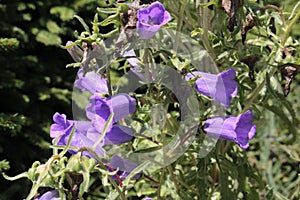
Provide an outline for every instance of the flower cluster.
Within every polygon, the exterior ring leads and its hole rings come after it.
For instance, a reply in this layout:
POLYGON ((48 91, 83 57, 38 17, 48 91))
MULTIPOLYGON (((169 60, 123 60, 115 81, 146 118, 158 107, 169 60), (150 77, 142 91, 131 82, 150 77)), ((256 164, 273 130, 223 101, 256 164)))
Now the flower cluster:
MULTIPOLYGON (((71 147, 93 149, 98 156, 104 156, 105 152, 103 148, 104 145, 117 145, 128 142, 133 139, 133 130, 126 126, 119 125, 118 121, 136 111, 136 100, 127 94, 118 94, 104 98, 104 94, 108 93, 107 83, 106 80, 93 71, 84 72, 82 68, 78 71, 75 87, 82 91, 88 91, 91 93, 90 102, 86 107, 86 116, 88 120, 84 121, 68 120, 65 114, 55 113, 53 117, 54 124, 51 124, 50 135, 53 139, 53 143, 63 146, 67 145, 70 136, 73 135, 70 145, 71 147), (112 120, 109 120, 112 115, 112 120)), ((195 89, 201 94, 210 98, 215 102, 220 104, 226 108, 230 106, 230 100, 238 95, 238 84, 235 80, 236 72, 233 68, 218 74, 211 74, 198 71, 193 72, 186 75, 185 79, 190 82, 195 81, 195 89)), ((236 142, 241 148, 246 149, 250 146, 248 140, 253 138, 256 131, 256 126, 252 123, 253 113, 249 110, 237 117, 230 116, 226 117, 214 117, 206 120, 204 130, 208 135, 222 139, 236 142)), ((157 31, 164 25, 170 21, 171 17, 160 2, 154 2, 149 7, 139 9, 137 15, 138 19, 137 26, 137 32, 142 39, 148 39, 154 36, 157 31)), ((118 156, 114 156, 112 162, 107 164, 107 169, 111 171, 121 167, 127 170, 116 173, 121 178, 125 178, 137 165, 118 156)), ((124 57, 131 57, 126 60, 133 66, 132 70, 142 81, 146 77, 139 72, 140 68, 140 61, 136 56, 133 49, 123 54, 124 57)), ((83 155, 94 157, 89 151, 84 151, 83 155)), ((72 154, 77 152, 74 148, 67 150, 72 154)), ((72 49, 69 50, 72 56, 72 49)))
MULTIPOLYGON (((55 113, 53 117, 54 124, 51 125, 50 130, 50 135, 53 139, 53 143, 63 146, 67 145, 71 133, 74 132, 70 144, 71 147, 92 149, 94 147, 94 151, 98 156, 102 157, 106 154, 102 147, 105 145, 117 145, 133 140, 133 130, 126 126, 119 125, 117 121, 135 112, 136 108, 136 100, 127 94, 118 94, 105 98, 102 95, 108 92, 106 80, 93 71, 89 71, 84 76, 82 67, 78 72, 78 77, 75 83, 75 87, 82 91, 88 91, 91 93, 90 102, 86 107, 86 116, 89 120, 84 121, 68 120, 65 114, 55 113), (109 119, 113 114, 113 118, 110 123, 109 119), (102 139, 103 133, 105 135, 102 139), (93 146, 98 143, 96 147, 93 146), (105 125, 107 126, 105 130, 105 125)), ((115 159, 110 164, 115 169, 120 168, 120 165, 124 165, 125 160, 119 159, 115 159)), ((138 165, 132 164, 127 172, 127 168, 121 168, 125 169, 127 174, 137 166, 138 165)), ((83 151, 83 155, 94 157, 89 151, 83 151)), ((71 148, 68 150, 70 154, 78 153, 71 148)))

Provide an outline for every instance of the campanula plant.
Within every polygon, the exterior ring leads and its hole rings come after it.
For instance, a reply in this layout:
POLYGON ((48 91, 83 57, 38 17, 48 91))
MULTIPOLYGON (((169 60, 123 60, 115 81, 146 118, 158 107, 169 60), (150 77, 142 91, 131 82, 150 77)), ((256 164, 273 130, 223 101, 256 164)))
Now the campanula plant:
MULTIPOLYGON (((111 1, 106 1, 107 6, 99 7, 91 25, 85 23, 82 17, 76 16, 86 31, 76 35, 76 41, 67 43, 66 48, 75 62, 67 66, 79 67, 74 85, 73 102, 73 118, 55 111, 50 129, 50 137, 53 154, 45 163, 35 162, 28 171, 16 177, 4 176, 8 179, 15 179, 25 177, 31 180, 33 185, 27 199, 199 199, 271 199, 285 196, 292 199, 300 198, 296 188, 300 181, 294 163, 299 158, 293 149, 297 149, 298 107, 290 103, 285 96, 293 94, 290 85, 294 80, 299 68, 297 48, 298 39, 292 35, 292 28, 300 16, 300 12, 292 9, 290 19, 285 19, 280 7, 270 11, 275 6, 265 5, 263 1, 251 2, 225 0, 221 2, 215 1, 154 1, 149 0, 131 1, 111 1), (274 162, 277 169, 283 170, 284 174, 274 176, 274 162), (284 26, 283 31, 275 32, 279 24, 284 26), (280 75, 281 73, 285 86, 281 90, 280 75), (108 29, 112 31, 103 34, 108 29)), ((300 8, 299 2, 294 8, 300 8)))

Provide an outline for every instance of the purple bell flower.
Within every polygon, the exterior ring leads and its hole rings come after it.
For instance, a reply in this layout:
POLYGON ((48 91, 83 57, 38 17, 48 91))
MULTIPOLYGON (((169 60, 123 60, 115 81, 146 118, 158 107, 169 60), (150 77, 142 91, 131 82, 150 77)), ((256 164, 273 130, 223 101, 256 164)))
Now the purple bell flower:
POLYGON ((137 15, 138 20, 137 25, 137 31, 141 38, 144 39, 148 39, 154 36, 155 34, 160 28, 162 26, 169 22, 171 19, 170 13, 169 12, 165 10, 164 5, 157 1, 153 3, 148 7, 139 9, 137 15))
POLYGON ((100 76, 100 75, 93 71, 91 71, 87 72, 84 76, 83 68, 78 69, 77 78, 74 83, 75 87, 81 90, 82 91, 88 91, 93 94, 97 92, 98 93, 108 93, 107 83, 105 79, 100 76))
POLYGON ((208 135, 225 140, 229 140, 233 141, 238 144, 241 148, 246 149, 250 146, 249 145, 248 140, 250 140, 255 136, 256 130, 256 125, 252 123, 253 116, 252 112, 249 110, 242 114, 241 114, 237 117, 214 117, 206 120, 205 127, 204 125, 204 130, 208 135))
POLYGON ((212 98, 215 102, 220 103, 221 103, 222 106, 227 107, 230 105, 230 101, 233 97, 237 96, 238 88, 238 84, 234 79, 236 75, 236 71, 231 68, 226 71, 220 73, 216 75, 197 71, 186 75, 186 80, 188 80, 197 76, 201 76, 196 80, 196 90, 202 94, 212 98))
POLYGON ((50 191, 49 191, 45 193, 41 196, 37 198, 33 199, 36 200, 58 200, 62 199, 60 198, 58 190, 52 190, 50 191))
POLYGON ((134 113, 136 108, 136 100, 132 97, 130 95, 123 93, 121 93, 107 98, 103 98, 99 95, 98 94, 94 94, 90 99, 91 103, 87 105, 86 110, 87 117, 91 120, 95 119, 95 117, 100 117, 101 119, 99 120, 107 120, 113 111, 114 115, 113 122, 116 122, 130 114, 134 113))

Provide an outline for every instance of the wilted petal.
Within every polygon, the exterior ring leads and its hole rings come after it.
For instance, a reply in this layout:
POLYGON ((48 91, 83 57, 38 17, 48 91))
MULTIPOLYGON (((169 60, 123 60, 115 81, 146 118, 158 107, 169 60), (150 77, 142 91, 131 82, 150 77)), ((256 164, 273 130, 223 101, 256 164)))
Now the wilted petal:
POLYGON ((165 9, 163 5, 159 2, 154 2, 147 8, 143 8, 139 9, 137 15, 138 19, 137 26, 137 31, 141 38, 144 39, 148 39, 154 36, 156 32, 160 29, 160 27, 164 25, 170 21, 171 17, 169 13, 165 9))
MULTIPOLYGON (((76 45, 74 46, 73 46, 67 49, 68 52, 71 56, 75 62, 80 62, 83 56, 83 50, 81 49, 76 45)), ((73 42, 72 41, 68 41, 66 44, 66 46, 69 46, 73 44, 73 42)))
POLYGON ((88 91, 93 94, 97 92, 98 93, 106 93, 108 92, 107 83, 105 79, 100 76, 100 75, 93 71, 90 71, 85 74, 84 75, 83 68, 80 68, 78 71, 77 75, 77 79, 76 79, 74 84, 76 88, 80 89, 82 91, 88 91))
MULTIPOLYGON (((146 78, 145 73, 142 73, 141 71, 141 67, 143 64, 137 57, 136 59, 136 55, 133 49, 132 49, 128 51, 123 54, 123 57, 129 57, 131 58, 127 58, 128 63, 133 67, 130 68, 131 72, 132 72, 137 76, 144 82, 146 82, 146 78)), ((151 75, 151 80, 153 80, 153 78, 151 75)))

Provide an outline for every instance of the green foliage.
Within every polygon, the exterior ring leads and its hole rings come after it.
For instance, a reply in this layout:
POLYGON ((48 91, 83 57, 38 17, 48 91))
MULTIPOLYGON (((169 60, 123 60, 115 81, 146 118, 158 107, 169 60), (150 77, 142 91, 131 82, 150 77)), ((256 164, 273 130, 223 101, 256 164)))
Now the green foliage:
MULTIPOLYGON (((50 155, 49 145, 51 141, 49 138, 49 126, 53 115, 56 111, 66 113, 70 115, 71 109, 69 106, 76 72, 72 70, 65 71, 64 66, 72 61, 66 51, 57 46, 74 37, 74 29, 82 29, 77 21, 73 19, 74 14, 85 15, 87 20, 92 19, 92 14, 88 12, 94 12, 97 6, 97 1, 75 1, 71 3, 58 1, 51 1, 47 2, 33 0, 24 2, 14 1, 0 1, 0 36, 0 94, 1 98, 0 113, 0 159, 7 159, 10 163, 11 168, 5 173, 10 174, 16 174, 29 168, 34 160, 38 160, 42 161, 50 155)), ((24 181, 18 181, 19 186, 0 178, 0 199, 24 199, 29 189, 29 183, 24 181)))

